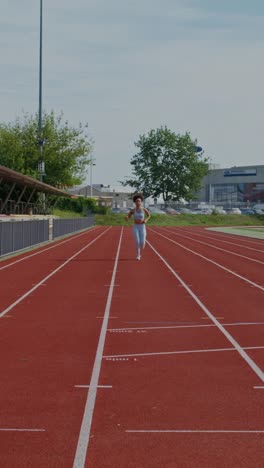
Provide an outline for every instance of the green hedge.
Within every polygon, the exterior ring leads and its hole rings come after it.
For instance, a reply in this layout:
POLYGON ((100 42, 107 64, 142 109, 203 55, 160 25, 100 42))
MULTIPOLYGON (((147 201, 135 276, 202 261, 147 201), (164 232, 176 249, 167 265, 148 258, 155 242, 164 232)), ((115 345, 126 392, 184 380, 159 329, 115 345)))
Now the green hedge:
POLYGON ((56 208, 65 211, 71 211, 77 213, 82 213, 85 215, 92 213, 101 214, 105 214, 108 212, 108 208, 103 206, 98 206, 95 200, 91 198, 80 197, 78 198, 59 198, 56 204, 56 208))

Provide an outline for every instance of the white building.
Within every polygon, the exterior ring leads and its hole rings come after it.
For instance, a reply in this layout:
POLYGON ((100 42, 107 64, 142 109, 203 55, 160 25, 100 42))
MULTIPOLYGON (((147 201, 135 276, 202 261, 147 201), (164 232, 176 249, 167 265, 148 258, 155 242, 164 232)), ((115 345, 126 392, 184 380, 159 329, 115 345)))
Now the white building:
POLYGON ((81 187, 77 187, 71 190, 70 192, 76 195, 82 195, 80 196, 90 197, 92 193, 93 198, 97 198, 102 206, 108 206, 112 208, 124 209, 128 209, 133 205, 132 199, 132 195, 131 190, 126 187, 111 187, 110 185, 106 186, 102 184, 94 184, 92 187, 92 191, 90 185, 88 185, 81 187))
POLYGON ((212 169, 203 179, 202 188, 197 195, 199 201, 217 205, 248 205, 252 206, 258 203, 264 202, 264 165, 252 165, 248 166, 242 166, 218 169, 212 169))

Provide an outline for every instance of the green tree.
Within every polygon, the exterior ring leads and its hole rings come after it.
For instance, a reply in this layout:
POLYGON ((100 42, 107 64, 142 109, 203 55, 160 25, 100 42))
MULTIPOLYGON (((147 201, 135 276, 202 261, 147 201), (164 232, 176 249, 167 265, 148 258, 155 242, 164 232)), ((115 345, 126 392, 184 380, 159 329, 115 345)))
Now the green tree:
MULTIPOLYGON (((88 125, 79 124, 77 128, 70 126, 68 121, 63 121, 63 114, 56 116, 54 112, 43 114, 43 137, 44 143, 43 152, 46 174, 44 178, 45 182, 54 186, 61 187, 70 187, 79 184, 85 180, 85 171, 91 160, 93 145, 87 131, 88 125)), ((13 123, 5 123, 0 124, 0 164, 7 167, 34 177, 38 178, 37 168, 37 164, 39 157, 39 149, 38 142, 39 138, 38 127, 38 115, 33 115, 24 114, 13 123)))
POLYGON ((131 159, 132 171, 133 177, 123 182, 123 185, 128 185, 135 188, 138 191, 142 191, 146 197, 150 196, 157 197, 161 195, 166 202, 172 200, 177 201, 181 199, 189 200, 193 198, 194 194, 200 188, 202 177, 208 173, 208 163, 206 158, 196 153, 196 141, 192 139, 189 133, 182 135, 174 133, 166 127, 162 127, 156 130, 152 130, 146 135, 141 135, 135 145, 139 150, 131 159))

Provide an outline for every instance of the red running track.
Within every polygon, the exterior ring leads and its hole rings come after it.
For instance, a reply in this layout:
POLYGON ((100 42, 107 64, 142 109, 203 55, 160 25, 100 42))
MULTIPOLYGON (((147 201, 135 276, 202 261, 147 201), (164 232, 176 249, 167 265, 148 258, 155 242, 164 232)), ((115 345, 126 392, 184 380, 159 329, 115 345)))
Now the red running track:
MULTIPOLYGON (((215 239, 202 230, 155 228, 148 230, 148 244, 140 262, 135 261, 131 228, 97 228, 60 245, 3 269, 2 267, 22 258, 18 257, 0 264, 1 294, 0 329, 1 402, 0 429, 1 467, 89 467, 93 468, 220 467, 227 466, 262 467, 264 456, 264 430, 263 415, 264 368, 263 266, 251 259, 262 261, 263 253, 220 242, 218 235, 215 239), (197 240, 210 244, 222 250, 197 242, 197 240), (229 252, 250 257, 246 259, 229 252)), ((241 239, 225 236, 225 240, 244 245, 241 239)), ((262 251, 264 244, 245 244, 262 251)))

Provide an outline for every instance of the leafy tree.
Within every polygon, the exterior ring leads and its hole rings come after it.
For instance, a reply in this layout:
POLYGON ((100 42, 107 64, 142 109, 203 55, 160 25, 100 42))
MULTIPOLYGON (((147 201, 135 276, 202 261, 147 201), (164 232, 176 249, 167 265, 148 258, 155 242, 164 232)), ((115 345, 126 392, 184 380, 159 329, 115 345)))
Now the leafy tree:
POLYGON ((171 200, 178 201, 181 199, 189 200, 193 198, 195 192, 199 190, 202 178, 208 173, 208 166, 207 159, 196 153, 196 141, 192 140, 189 132, 182 135, 174 133, 166 127, 162 127, 156 130, 152 130, 146 135, 141 135, 135 145, 139 150, 131 159, 133 178, 127 180, 122 184, 132 186, 138 191, 142 191, 147 198, 148 196, 159 197, 161 194, 166 203, 171 200))
MULTIPOLYGON (((68 121, 63 121, 63 113, 56 117, 54 112, 43 114, 43 138, 44 142, 43 151, 43 158, 45 162, 45 170, 46 174, 44 178, 45 182, 54 186, 61 187, 70 187, 79 184, 85 180, 85 171, 90 162, 93 146, 87 132, 88 125, 79 124, 77 128, 70 126, 68 121)), ((22 118, 18 118, 15 122, 7 124, 0 124, 0 165, 2 165, 31 176, 38 178, 37 167, 37 163, 39 159, 39 150, 38 115, 31 116, 25 113, 22 118)))

